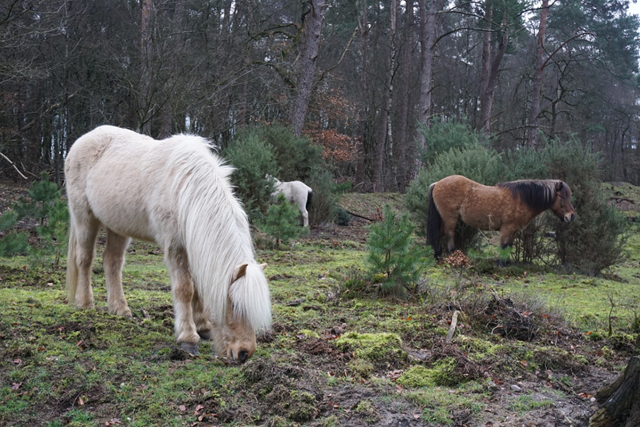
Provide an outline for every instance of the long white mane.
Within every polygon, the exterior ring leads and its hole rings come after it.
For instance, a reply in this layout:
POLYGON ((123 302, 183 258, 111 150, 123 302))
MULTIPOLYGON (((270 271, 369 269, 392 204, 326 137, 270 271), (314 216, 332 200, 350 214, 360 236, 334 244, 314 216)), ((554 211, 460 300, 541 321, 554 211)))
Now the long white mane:
POLYGON ((247 215, 232 192, 229 177, 234 169, 224 164, 223 160, 211 152, 211 144, 199 137, 188 135, 178 135, 171 138, 175 143, 175 148, 167 166, 168 172, 174 174, 171 189, 177 204, 177 213, 181 236, 187 251, 191 273, 198 293, 213 321, 223 325, 229 296, 236 314, 242 316, 255 331, 270 328, 271 309, 268 285, 262 269, 256 264, 247 215), (248 263, 246 274, 230 286, 234 268, 243 263, 248 263))

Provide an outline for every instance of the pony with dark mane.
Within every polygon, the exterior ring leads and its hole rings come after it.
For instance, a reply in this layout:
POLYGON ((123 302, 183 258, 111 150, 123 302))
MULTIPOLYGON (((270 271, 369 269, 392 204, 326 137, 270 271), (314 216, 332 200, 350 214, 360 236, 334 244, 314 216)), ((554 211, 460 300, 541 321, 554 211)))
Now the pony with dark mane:
POLYGON ((441 238, 445 236, 449 253, 455 250, 454 233, 458 218, 469 226, 482 230, 500 231, 500 244, 503 249, 512 245, 516 232, 522 229, 538 215, 549 209, 564 222, 574 221, 575 213, 571 200, 572 191, 565 182, 558 180, 522 180, 500 183, 495 186, 486 186, 459 175, 451 175, 429 186, 429 198, 427 228, 427 242, 433 247, 436 258, 442 255, 441 238))
POLYGON ((99 228, 104 228, 107 238, 103 257, 108 313, 131 317, 131 313, 123 293, 122 272, 125 252, 132 238, 153 242, 161 247, 170 274, 175 314, 175 334, 180 345, 187 353, 197 354, 199 340, 212 338, 216 350, 233 361, 245 362, 256 350, 256 332, 271 327, 271 305, 268 284, 263 271, 265 265, 256 264, 248 220, 243 208, 232 192, 229 177, 233 170, 211 151, 212 145, 202 138, 190 135, 179 135, 159 141, 132 131, 110 126, 101 126, 79 138, 70 149, 65 164, 66 183, 71 221, 67 268, 67 290, 69 303, 79 308, 93 308, 94 304, 91 283, 91 267, 95 254, 95 243, 99 228))

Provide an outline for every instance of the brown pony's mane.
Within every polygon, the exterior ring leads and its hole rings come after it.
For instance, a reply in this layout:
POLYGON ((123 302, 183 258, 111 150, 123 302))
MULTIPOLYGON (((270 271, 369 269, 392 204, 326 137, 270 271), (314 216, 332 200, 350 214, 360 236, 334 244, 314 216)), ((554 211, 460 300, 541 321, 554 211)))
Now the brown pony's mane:
POLYGON ((497 187, 510 190, 515 198, 519 196, 522 201, 531 208, 537 210, 545 210, 550 208, 553 204, 555 200, 559 184, 562 197, 570 197, 570 191, 567 186, 563 181, 555 180, 517 180, 519 181, 504 182, 496 184, 497 187))

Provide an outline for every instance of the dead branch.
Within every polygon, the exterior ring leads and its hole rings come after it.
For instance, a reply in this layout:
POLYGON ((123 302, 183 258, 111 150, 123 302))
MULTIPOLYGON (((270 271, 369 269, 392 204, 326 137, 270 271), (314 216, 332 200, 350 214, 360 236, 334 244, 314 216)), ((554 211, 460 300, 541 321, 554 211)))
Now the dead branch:
POLYGON ((2 156, 5 160, 11 164, 16 171, 22 178, 26 180, 28 179, 18 168, 13 161, 10 160, 7 156, 0 152, 0 156, 2 156))
POLYGON ((460 311, 456 310, 453 314, 450 327, 447 335, 445 341, 448 345, 452 342, 453 336, 454 335, 457 324, 458 317, 460 313, 460 311))

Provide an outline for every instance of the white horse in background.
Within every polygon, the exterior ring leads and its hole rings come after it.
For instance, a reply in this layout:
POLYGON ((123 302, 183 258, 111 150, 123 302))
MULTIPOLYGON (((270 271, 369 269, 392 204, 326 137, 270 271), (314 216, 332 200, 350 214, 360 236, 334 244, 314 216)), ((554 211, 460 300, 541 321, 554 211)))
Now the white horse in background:
POLYGON ((91 278, 96 239, 100 226, 105 229, 107 241, 103 256, 109 313, 125 316, 131 316, 122 288, 122 270, 125 252, 132 238, 154 242, 162 248, 171 279, 177 341, 185 351, 197 355, 199 339, 213 338, 215 349, 233 361, 245 362, 256 350, 256 332, 271 327, 271 305, 268 284, 263 271, 265 265, 256 264, 247 216, 231 189, 229 177, 233 170, 211 151, 212 145, 202 138, 190 135, 179 135, 159 141, 132 131, 110 126, 101 126, 78 139, 70 149, 65 164, 66 181, 71 222, 67 270, 67 288, 69 302, 79 308, 94 308, 91 278))
POLYGON ((308 210, 312 200, 313 192, 312 188, 300 181, 281 182, 274 177, 268 176, 268 179, 271 179, 274 184, 274 191, 271 197, 276 198, 280 193, 285 196, 286 200, 297 205, 301 215, 303 227, 309 227, 308 210))

